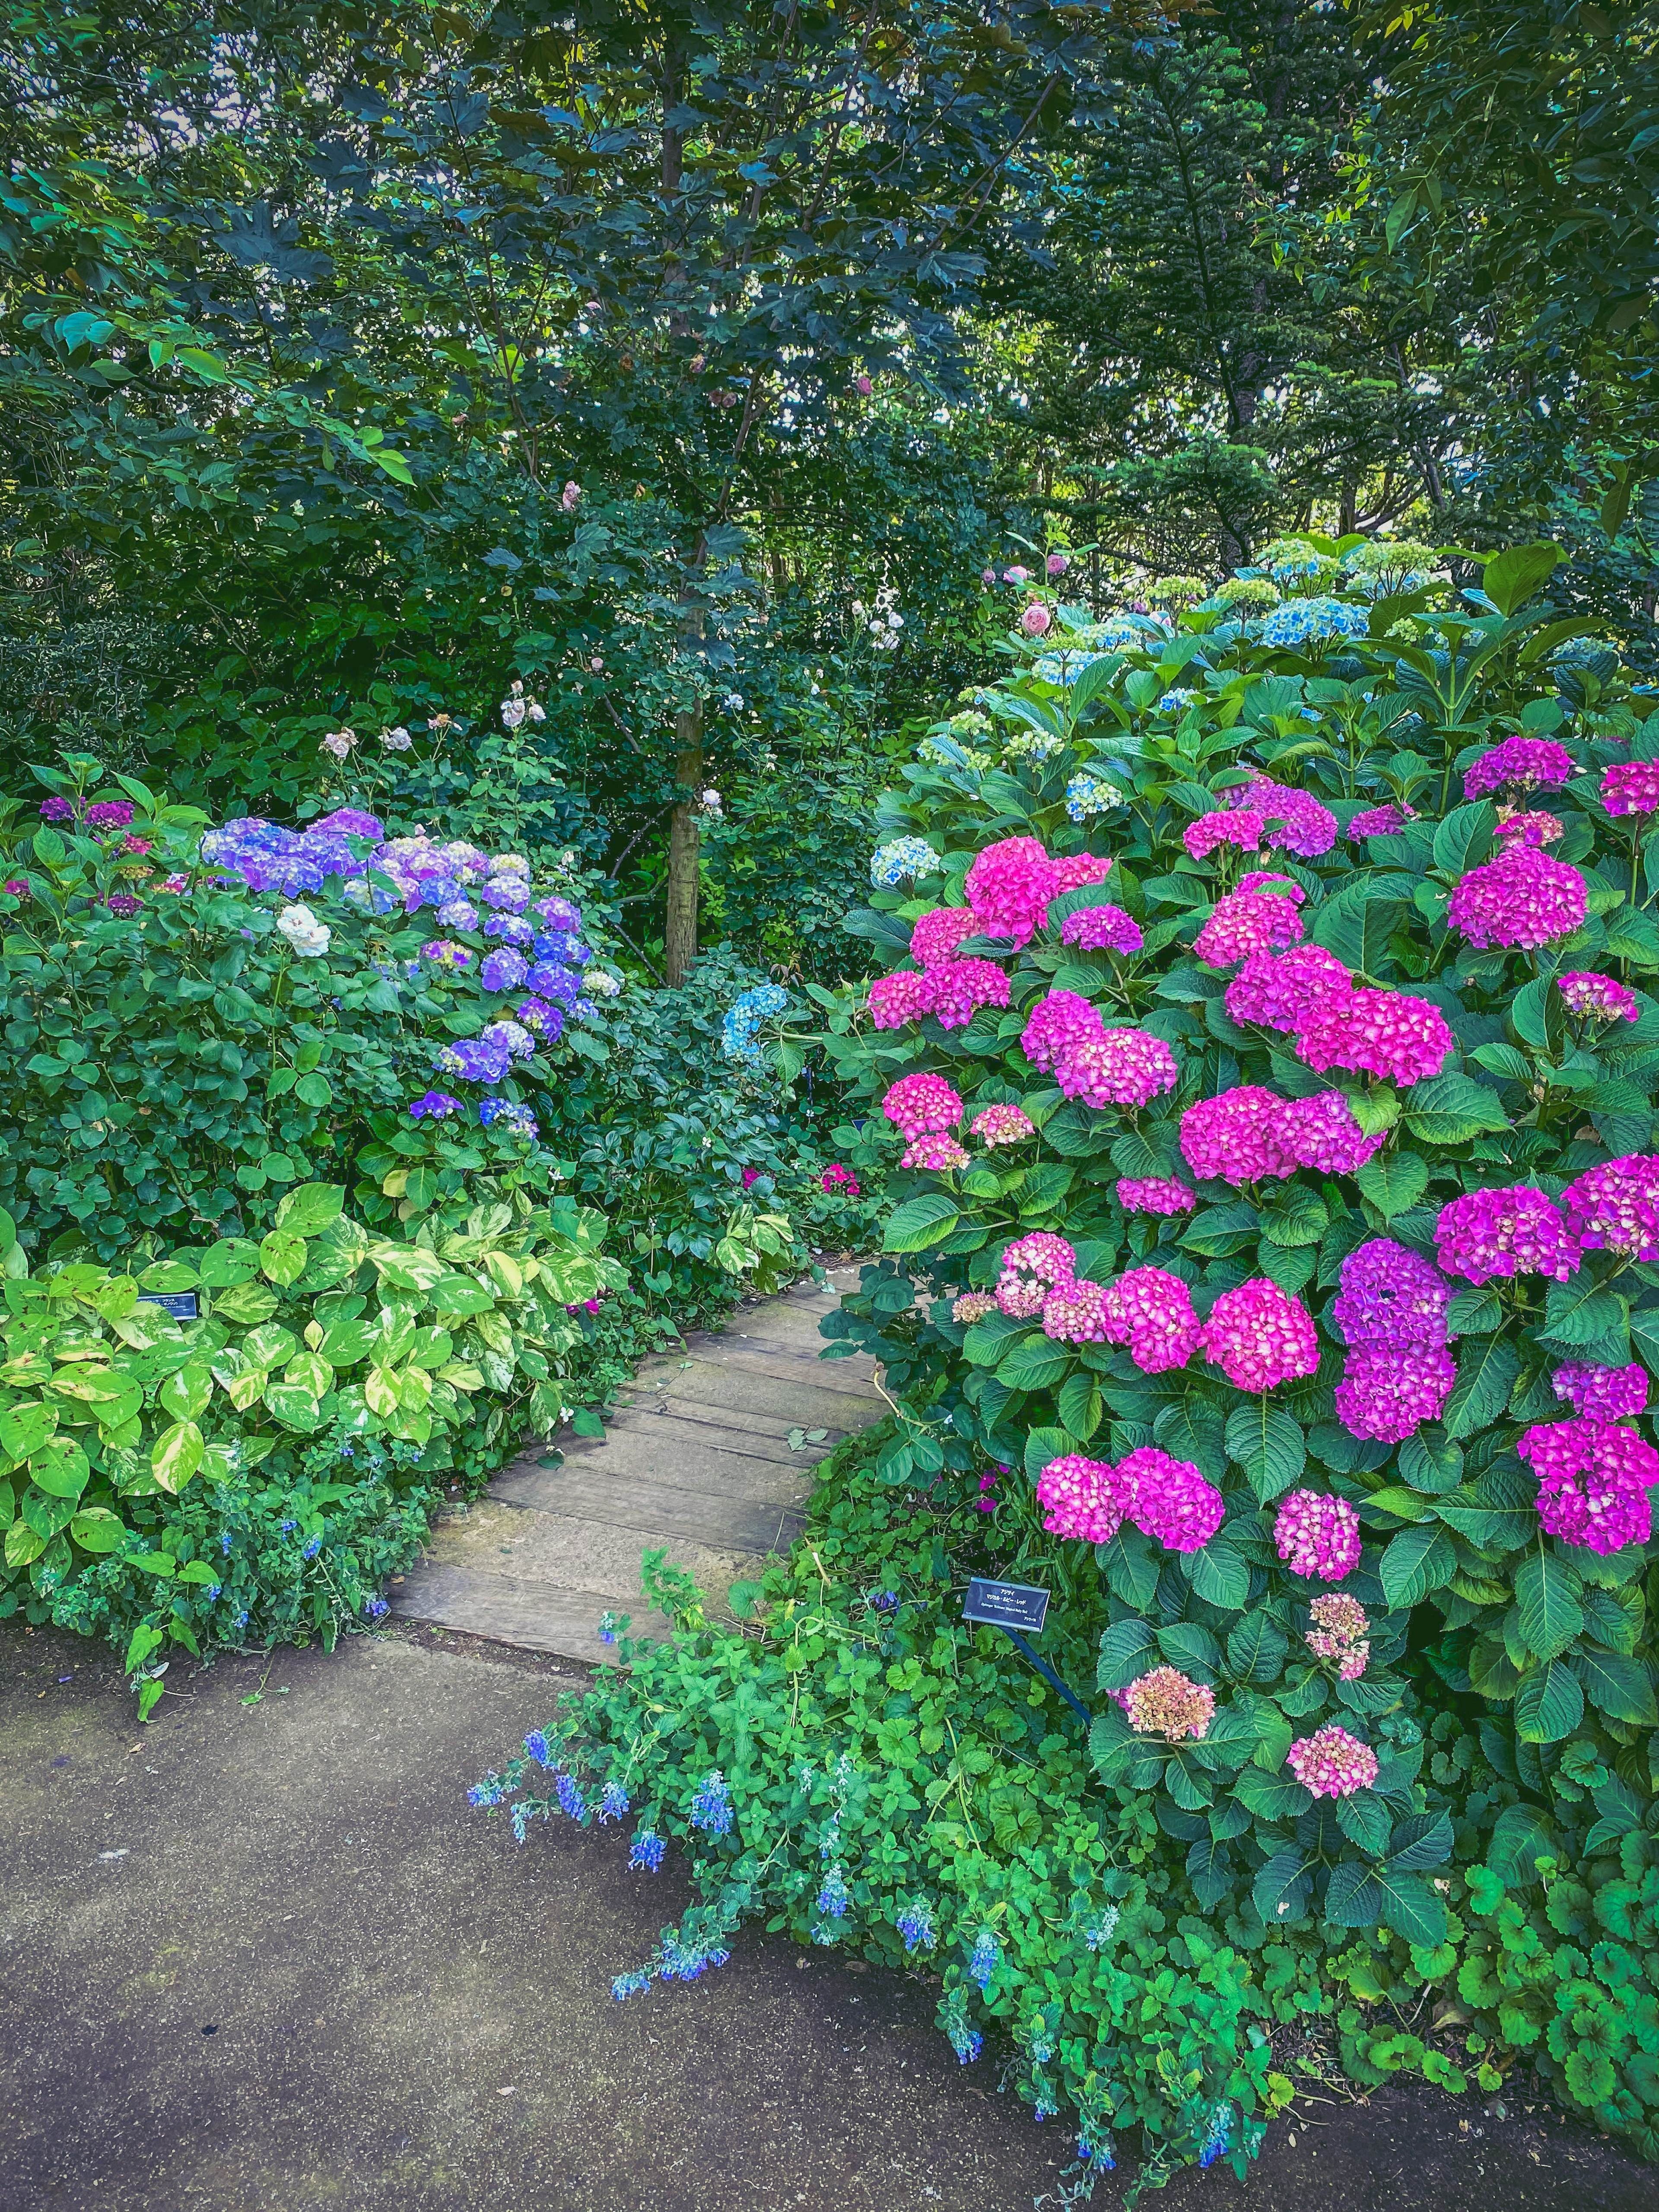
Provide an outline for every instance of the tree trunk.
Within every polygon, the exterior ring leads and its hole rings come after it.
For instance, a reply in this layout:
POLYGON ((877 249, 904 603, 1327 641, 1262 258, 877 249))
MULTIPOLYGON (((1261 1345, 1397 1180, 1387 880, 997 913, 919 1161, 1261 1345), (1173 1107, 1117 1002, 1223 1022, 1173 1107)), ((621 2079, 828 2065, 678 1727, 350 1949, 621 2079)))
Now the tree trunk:
POLYGON ((678 780, 691 794, 678 802, 672 818, 669 847, 665 954, 665 978, 670 986, 682 983, 695 961, 697 947, 700 836, 698 809, 703 775, 702 712, 701 702, 675 715, 678 780))

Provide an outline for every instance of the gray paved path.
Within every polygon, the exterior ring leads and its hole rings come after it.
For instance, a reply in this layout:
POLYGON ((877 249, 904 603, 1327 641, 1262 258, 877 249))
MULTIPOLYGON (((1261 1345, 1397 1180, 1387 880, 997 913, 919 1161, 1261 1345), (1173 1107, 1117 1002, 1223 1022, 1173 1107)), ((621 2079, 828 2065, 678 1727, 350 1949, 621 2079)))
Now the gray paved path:
POLYGON ((395 1613, 515 1645, 586 1661, 605 1657, 596 1624, 607 1609, 630 1615, 637 1632, 664 1636, 668 1622, 647 1610, 640 1595, 640 1561, 644 1550, 659 1547, 693 1573, 714 1607, 771 1552, 787 1551, 801 1529, 814 1467, 843 1436, 873 1423, 884 1409, 866 1356, 821 1362, 820 1321, 858 1277, 857 1266, 832 1271, 828 1291, 808 1282, 781 1296, 740 1308, 723 1331, 696 1333, 683 1351, 648 1360, 624 1392, 603 1438, 560 1437, 563 1464, 549 1468, 538 1447, 502 1468, 476 1506, 440 1527, 424 1561, 391 1590, 395 1613), (791 1450, 791 1431, 822 1431, 823 1440, 791 1450))

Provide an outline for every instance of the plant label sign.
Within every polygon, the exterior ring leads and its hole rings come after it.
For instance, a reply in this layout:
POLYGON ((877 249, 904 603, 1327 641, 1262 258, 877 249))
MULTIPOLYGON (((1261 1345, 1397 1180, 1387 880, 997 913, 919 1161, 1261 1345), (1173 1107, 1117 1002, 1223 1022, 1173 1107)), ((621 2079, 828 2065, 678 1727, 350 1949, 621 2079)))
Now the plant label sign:
POLYGON ((173 1319, 180 1321, 196 1321, 199 1316, 198 1293, 191 1291, 171 1292, 141 1291, 137 1295, 139 1303, 151 1303, 161 1306, 173 1319))
POLYGON ((1042 1588, 975 1578, 970 1580, 963 1607, 963 1617, 967 1621, 1037 1634, 1042 1630, 1050 1594, 1042 1588))

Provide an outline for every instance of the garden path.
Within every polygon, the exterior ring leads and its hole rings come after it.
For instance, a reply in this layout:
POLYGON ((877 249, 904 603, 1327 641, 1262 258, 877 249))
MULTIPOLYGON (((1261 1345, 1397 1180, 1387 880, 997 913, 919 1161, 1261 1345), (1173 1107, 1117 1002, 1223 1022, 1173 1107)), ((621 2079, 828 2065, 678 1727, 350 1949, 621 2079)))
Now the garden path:
POLYGON ((819 1322, 859 1277, 855 1265, 830 1272, 827 1291, 806 1282, 778 1297, 740 1307, 723 1330, 693 1333, 684 1349, 647 1360, 625 1389, 602 1438, 562 1437, 562 1464, 536 1446, 501 1469, 476 1506, 439 1528, 426 1558, 390 1591, 395 1613, 497 1641, 591 1662, 607 1656, 596 1626, 605 1610, 631 1614, 635 1632, 662 1638, 670 1626, 660 1614, 644 1613, 638 1577, 642 1552, 658 1546, 695 1575, 712 1605, 723 1604, 732 1583, 757 1571, 769 1553, 786 1551, 800 1532, 816 1464, 845 1436, 872 1424, 883 1411, 872 1359, 863 1355, 819 1364, 819 1322), (791 1432, 811 1440, 791 1449, 791 1432))

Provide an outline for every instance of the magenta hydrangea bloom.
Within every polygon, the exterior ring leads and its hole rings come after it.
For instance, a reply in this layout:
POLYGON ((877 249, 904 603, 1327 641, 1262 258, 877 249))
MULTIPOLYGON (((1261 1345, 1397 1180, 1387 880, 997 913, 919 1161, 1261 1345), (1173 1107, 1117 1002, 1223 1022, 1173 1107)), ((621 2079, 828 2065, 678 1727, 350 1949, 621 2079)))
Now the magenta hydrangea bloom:
POLYGON ((1162 1177, 1124 1178, 1120 1180, 1115 1187, 1118 1202, 1126 1212, 1140 1212, 1160 1217, 1173 1217, 1193 1211, 1197 1203, 1196 1193, 1176 1179, 1162 1177))
POLYGON ((1450 1353, 1442 1346, 1413 1345, 1385 1348, 1364 1346, 1351 1349, 1346 1356, 1343 1376, 1334 1392, 1337 1417, 1349 1433, 1358 1438, 1398 1443, 1412 1436, 1424 1421, 1438 1419, 1456 1379, 1456 1369, 1450 1353))
POLYGON ((1527 1185, 1468 1193, 1443 1206, 1436 1224, 1437 1256, 1442 1271, 1479 1285, 1491 1280, 1537 1273, 1565 1282, 1582 1265, 1579 1246, 1559 1208, 1540 1190, 1527 1185))
POLYGON ((1022 1049, 1034 1067, 1053 1073, 1060 1058, 1079 1039, 1100 1035, 1103 1027, 1099 1015, 1085 998, 1064 989, 1051 991, 1032 1006, 1020 1041, 1022 1049))
POLYGON ((1370 1074, 1405 1088, 1437 1073, 1453 1048, 1454 1038, 1443 1014, 1431 1002, 1404 994, 1370 988, 1358 988, 1316 1000, 1296 1034, 1297 1051, 1307 1065, 1320 1073, 1336 1066, 1370 1074))
POLYGON ((1373 838, 1396 836, 1402 830, 1407 821, 1417 818, 1415 809, 1395 801, 1390 801, 1364 811, 1351 819, 1346 834, 1350 841, 1360 842, 1373 838))
POLYGON ((1129 1516, 1142 1532, 1173 1552, 1188 1553, 1200 1550, 1220 1526, 1225 1513, 1222 1493, 1206 1480, 1195 1464, 1177 1460, 1154 1446, 1132 1450, 1115 1468, 1115 1480, 1119 1496, 1126 1501, 1129 1516))
POLYGON ((1447 910, 1448 924, 1477 946, 1535 949, 1570 935, 1583 924, 1587 910, 1587 884, 1579 871, 1537 850, 1511 848, 1465 875, 1453 890, 1447 910))
POLYGON ((1302 1027, 1317 1006, 1354 989, 1352 972, 1337 957, 1316 944, 1298 944, 1281 952, 1264 951, 1251 955, 1226 988, 1224 1002, 1230 1018, 1242 1024, 1253 1024, 1289 1035, 1302 1027))
POLYGON ((907 1138, 951 1130, 959 1123, 964 1109, 962 1099, 950 1084, 935 1073, 916 1073, 899 1079, 889 1089, 882 1100, 882 1112, 907 1138))
POLYGON ((1102 1340, 1127 1345, 1133 1363, 1144 1372, 1157 1373, 1184 1366, 1199 1344, 1200 1328, 1186 1282, 1164 1270, 1151 1266, 1130 1270, 1107 1285, 1102 1298, 1102 1340))
POLYGON ((878 1030, 896 1029, 921 1018, 925 1007, 926 974, 917 970, 900 970, 872 981, 868 998, 873 1026, 878 1030))
POLYGON ((1145 938, 1141 928, 1126 911, 1112 903, 1085 908, 1066 917, 1061 927, 1061 944, 1086 951, 1104 950, 1127 956, 1141 950, 1145 938))
POLYGON ((1283 1119, 1285 1101, 1261 1086, 1243 1085, 1191 1105, 1182 1114, 1179 1146, 1191 1170, 1200 1179, 1220 1179, 1236 1186, 1267 1180, 1286 1179, 1296 1171, 1297 1163, 1287 1144, 1283 1119))
POLYGON ((1338 839, 1337 818, 1319 801, 1304 790, 1281 786, 1265 775, 1256 775, 1250 783, 1227 794, 1228 805, 1259 812, 1267 826, 1267 843, 1304 859, 1316 858, 1329 851, 1338 839))
POLYGON ((1279 1556, 1292 1572, 1331 1582, 1340 1581, 1360 1563, 1362 1547, 1359 1519, 1356 1509, 1344 1498, 1298 1487, 1281 1500, 1275 1516, 1274 1540, 1279 1556))
POLYGON ((1048 902, 1064 890, 1106 879, 1111 861, 1086 854, 1052 859, 1037 839, 1030 837, 1004 839, 981 849, 969 869, 963 890, 983 933, 1024 945, 1047 922, 1048 902))
POLYGON ((1342 1263, 1340 1290, 1331 1314, 1349 1347, 1396 1349, 1416 1346, 1444 1346, 1448 1338, 1446 1315, 1453 1288, 1428 1261, 1410 1249, 1387 1238, 1374 1238, 1358 1247, 1342 1263))
POLYGON ((988 1149, 1022 1142, 1035 1134, 1035 1125, 1023 1109, 1012 1104, 1003 1103, 993 1104, 981 1110, 970 1122, 970 1133, 980 1138, 988 1149))
POLYGON ((901 1167, 934 1172, 957 1171, 969 1165, 971 1157, 959 1141, 947 1134, 930 1133, 915 1138, 901 1154, 901 1167))
POLYGON ((1194 942, 1199 958, 1212 967, 1225 967, 1258 954, 1277 951, 1297 943, 1304 935, 1304 926, 1296 902, 1274 892, 1237 890, 1219 900, 1194 942))
POLYGON ((1645 1262, 1659 1258, 1659 1156, 1626 1155, 1590 1168, 1569 1184, 1563 1194, 1562 1206, 1570 1235, 1582 1249, 1613 1250, 1645 1262))
POLYGON ((1266 825, 1261 813, 1247 809, 1231 811, 1219 810, 1204 814, 1186 826, 1182 838, 1188 855, 1194 860, 1203 860, 1218 846, 1226 845, 1252 853, 1260 850, 1266 825))
POLYGON ((1619 1367, 1568 1362, 1558 1368, 1551 1380, 1554 1396, 1571 1404, 1577 1414, 1590 1421, 1613 1422, 1637 1415, 1645 1409, 1649 1382, 1645 1370, 1638 1362, 1619 1367))
POLYGON ((1044 1528, 1050 1534, 1096 1544, 1109 1542, 1127 1517, 1113 1466, 1072 1453, 1050 1461, 1039 1477, 1036 1487, 1037 1502, 1045 1509, 1044 1528))
POLYGON ((1555 1424, 1535 1425, 1524 1431, 1515 1448, 1539 1479, 1538 1511, 1545 1531, 1606 1557, 1631 1543, 1648 1540, 1651 1532, 1650 1488, 1659 1479, 1659 1455, 1633 1429, 1578 1417, 1555 1424))
POLYGON ((1326 1174, 1351 1174, 1364 1164, 1383 1144, 1385 1132, 1369 1135, 1362 1130, 1344 1093, 1334 1090, 1285 1103, 1280 1122, 1286 1147, 1298 1164, 1326 1174))
POLYGON ((981 921, 971 908, 936 908, 919 917, 914 926, 910 943, 910 955, 925 968, 951 959, 960 943, 981 933, 981 921))
POLYGON ((1111 859, 1085 853, 1053 858, 1050 862, 1054 882, 1052 897, 1073 890, 1104 882, 1113 865, 1111 859))
POLYGON ((1286 1759, 1297 1780, 1315 1796, 1346 1797, 1360 1789, 1372 1787, 1381 1770, 1376 1753, 1340 1726, 1330 1723, 1317 1729, 1311 1737, 1293 1741, 1286 1759))
POLYGON ((1287 1379, 1314 1374, 1320 1362, 1316 1333, 1312 1318, 1300 1303, 1268 1278, 1253 1278, 1220 1295, 1200 1339, 1206 1359, 1220 1368, 1237 1389, 1254 1392, 1269 1391, 1287 1379))
POLYGON ((1554 741, 1513 735, 1480 756, 1464 775, 1464 798, 1471 800, 1505 788, 1523 792, 1566 785, 1577 773, 1577 765, 1568 750, 1554 741))
POLYGON ((1111 1106, 1144 1107, 1154 1097, 1174 1088, 1180 1073, 1170 1048, 1161 1040, 1137 1029, 1098 1028, 1091 1034, 1073 1035, 1060 1052, 1053 1071, 1060 1092, 1098 1110, 1111 1106))
POLYGON ((1105 1313, 1105 1286, 1085 1278, 1068 1278, 1057 1282, 1042 1304, 1042 1327, 1044 1334, 1056 1341, 1073 1343, 1111 1341, 1105 1313))
POLYGON ((1541 810, 1512 813, 1499 820, 1493 833, 1501 850, 1516 846, 1535 850, 1553 842, 1564 834, 1565 825, 1555 815, 1541 810))
POLYGON ((1306 889, 1294 878, 1283 874, 1268 871, 1255 871, 1243 875, 1235 887, 1236 892, 1247 893, 1271 890, 1274 896, 1288 898, 1291 904, 1300 907, 1307 897, 1306 889))
POLYGON ((931 1012, 945 1029, 964 1028, 979 1008, 988 1006, 1006 1008, 1011 1000, 1008 975, 993 960, 978 958, 940 960, 923 972, 919 1000, 925 1012, 931 1012))
POLYGON ((1639 1018, 1640 1009, 1634 993, 1614 979, 1589 971, 1573 971, 1557 977, 1556 985, 1570 1011, 1578 1017, 1607 1021, 1620 1019, 1634 1022, 1639 1018))
POLYGON ((1058 1284, 1075 1277, 1076 1254, 1069 1242, 1048 1231, 1033 1231, 1011 1243, 1004 1250, 995 1295, 1000 1310, 1013 1318, 1030 1319, 1041 1313, 1049 1291, 1058 1284))
POLYGON ((1659 761, 1633 761, 1610 766, 1603 773, 1601 787, 1601 801, 1609 815, 1620 817, 1633 814, 1647 815, 1659 811, 1659 761))

